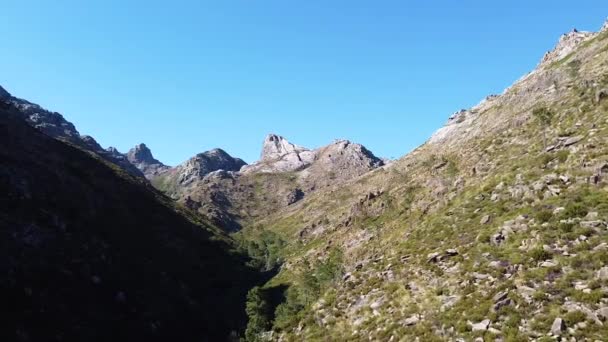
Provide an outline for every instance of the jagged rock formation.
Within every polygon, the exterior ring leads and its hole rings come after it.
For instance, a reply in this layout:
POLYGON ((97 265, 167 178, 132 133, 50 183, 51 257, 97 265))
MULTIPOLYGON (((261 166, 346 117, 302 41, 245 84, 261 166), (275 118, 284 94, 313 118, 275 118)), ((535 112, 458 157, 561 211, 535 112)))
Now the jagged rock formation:
POLYGON ((314 182, 312 186, 323 186, 341 183, 355 178, 384 165, 384 161, 377 157, 370 151, 360 144, 353 143, 347 140, 337 140, 331 144, 315 151, 315 160, 307 170, 304 178, 309 178, 308 182, 314 182))
POLYGON ((170 169, 170 167, 165 165, 161 162, 154 158, 151 151, 145 144, 141 143, 130 149, 126 155, 128 161, 140 170, 148 180, 170 169))
POLYGON ((54 138, 68 142, 93 152, 105 159, 117 165, 133 175, 139 176, 143 176, 143 173, 129 162, 126 157, 114 148, 103 149, 91 136, 81 136, 73 124, 65 119, 60 113, 49 111, 36 104, 27 101, 13 96, 4 89, 0 87, 0 98, 12 104, 21 114, 26 121, 32 126, 46 134, 54 138))
POLYGON ((291 206, 317 189, 342 184, 384 165, 383 161, 375 156, 362 145, 352 143, 346 140, 338 140, 327 146, 315 150, 311 150, 291 143, 281 136, 270 134, 264 139, 260 160, 252 165, 245 165, 237 172, 242 162, 238 162, 231 168, 226 164, 231 158, 221 150, 213 155, 221 155, 221 163, 209 163, 207 154, 198 155, 185 163, 153 179, 153 184, 173 197, 186 204, 196 203, 197 210, 230 231, 235 231, 241 229, 243 221, 251 221, 268 214, 291 206), (210 172, 216 169, 221 169, 233 172, 210 172))
POLYGON ((168 170, 159 177, 154 178, 156 183, 170 184, 171 187, 177 190, 190 186, 194 183, 202 180, 207 175, 215 171, 223 170, 224 171, 237 171, 247 164, 242 159, 233 157, 221 149, 214 149, 196 155, 185 162, 174 168, 168 170))
POLYGON ((0 296, 3 321, 0 337, 2 341, 73 341, 146 340, 215 341, 228 340, 230 333, 241 331, 244 324, 244 302, 247 289, 253 286, 257 276, 244 264, 245 258, 234 252, 231 240, 219 230, 154 190, 145 180, 127 174, 97 155, 49 137, 24 122, 22 108, 10 102, 0 101, 0 248, 0 296))
POLYGON ((282 137, 274 134, 269 134, 264 141, 260 161, 252 165, 244 167, 242 173, 267 172, 286 172, 297 171, 307 167, 312 163, 315 157, 314 152, 303 147, 292 144, 282 137))
POLYGON ((337 173, 340 179, 346 180, 360 175, 383 165, 383 161, 359 144, 354 144, 346 140, 338 140, 328 146, 313 150, 308 149, 291 143, 281 136, 270 134, 264 139, 260 161, 245 167, 240 171, 245 174, 259 172, 274 173, 302 171, 314 165, 307 174, 313 173, 319 176, 327 176, 331 173, 337 173))

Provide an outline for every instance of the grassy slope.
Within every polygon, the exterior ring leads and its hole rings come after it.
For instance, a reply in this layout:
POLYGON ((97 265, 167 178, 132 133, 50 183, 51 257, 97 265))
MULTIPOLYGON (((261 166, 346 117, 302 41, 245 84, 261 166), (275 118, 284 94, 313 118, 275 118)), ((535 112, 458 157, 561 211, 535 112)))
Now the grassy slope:
MULTIPOLYGON (((568 58, 569 62, 542 67, 531 79, 516 85, 493 104, 483 108, 470 134, 459 135, 440 145, 426 144, 388 169, 376 171, 349 185, 315 194, 294 208, 276 213, 256 223, 281 235, 289 242, 282 255, 286 261, 281 273, 267 285, 287 284, 304 289, 305 275, 316 270, 313 265, 326 258, 330 250, 340 249, 344 255, 344 272, 352 273, 349 280, 339 278, 321 287, 320 299, 306 306, 291 323, 281 325, 277 332, 287 340, 368 339, 388 340, 392 337, 406 341, 417 335, 426 341, 483 335, 489 340, 499 337, 515 341, 546 335, 555 316, 564 318, 573 336, 600 340, 608 336, 607 328, 594 321, 593 312, 606 304, 607 283, 595 278, 595 272, 608 261, 608 253, 602 246, 608 239, 605 226, 589 227, 580 223, 589 212, 596 212, 599 222, 608 219, 608 196, 605 183, 587 185, 588 178, 597 173, 597 166, 608 160, 608 101, 595 103, 596 90, 608 87, 608 39, 605 33, 582 46, 568 58), (561 136, 583 136, 582 142, 547 153, 541 139, 543 130, 530 115, 532 108, 547 107, 556 116, 546 131, 548 142, 555 142, 561 136), (492 245, 488 239, 513 219, 520 229, 499 246, 492 245), (427 261, 427 254, 455 247, 460 255, 435 263, 427 261), (497 311, 492 310, 494 294, 506 290, 512 303, 497 311), (485 318, 490 319, 496 332, 472 332, 468 322, 478 322, 485 318), (298 239, 299 231, 312 226, 320 234, 298 239), (407 327, 403 320, 415 314, 421 315, 419 324, 407 327), (382 189, 382 195, 370 200, 365 199, 366 194, 382 189), (569 180, 551 179, 551 174, 568 176, 569 180), (556 265, 540 266, 544 259, 551 259, 556 265), (490 216, 489 224, 479 223, 486 214, 490 216), (589 290, 574 289, 576 283, 585 285, 589 290), (574 327, 580 321, 587 321, 585 326, 574 327), (547 195, 552 190, 560 194, 547 195)), ((254 229, 246 227, 241 234, 248 235, 254 229)))

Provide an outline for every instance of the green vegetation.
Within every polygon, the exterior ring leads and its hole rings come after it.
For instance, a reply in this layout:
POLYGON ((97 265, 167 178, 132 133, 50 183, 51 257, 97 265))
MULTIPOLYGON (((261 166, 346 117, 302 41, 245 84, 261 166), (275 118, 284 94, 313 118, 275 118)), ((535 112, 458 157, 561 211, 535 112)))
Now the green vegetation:
POLYGON ((543 145, 545 149, 547 146, 547 129, 551 124, 554 114, 550 110, 545 107, 537 107, 532 112, 533 117, 536 119, 542 130, 543 138, 543 145))
POLYGON ((273 270, 282 263, 282 249, 284 248, 285 244, 284 240, 277 234, 268 230, 264 230, 255 238, 250 236, 246 239, 241 236, 239 246, 241 250, 244 250, 252 259, 249 264, 253 267, 266 271, 273 270))
POLYGON ((270 308, 265 293, 261 288, 256 286, 249 291, 247 295, 246 309, 246 313, 248 317, 248 322, 245 334, 246 340, 252 342, 260 340, 259 335, 270 328, 270 308))

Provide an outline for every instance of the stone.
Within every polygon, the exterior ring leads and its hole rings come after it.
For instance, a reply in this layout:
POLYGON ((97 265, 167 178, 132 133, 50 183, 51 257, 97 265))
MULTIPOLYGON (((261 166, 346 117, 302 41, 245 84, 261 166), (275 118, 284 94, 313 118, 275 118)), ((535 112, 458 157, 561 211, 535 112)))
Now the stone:
POLYGON ((446 256, 451 257, 451 256, 455 256, 459 254, 457 250, 455 249, 449 249, 445 251, 446 256))
POLYGON ((601 89, 596 92, 595 98, 595 102, 599 104, 601 102, 605 99, 608 98, 608 89, 601 89))
POLYGON ((588 212, 588 213, 585 217, 586 220, 597 220, 599 216, 598 212, 588 212))
POLYGON ((371 304, 370 303, 370 308, 374 310, 375 310, 381 307, 382 306, 384 301, 381 299, 376 301, 371 304))
POLYGON ((553 214, 556 215, 564 211, 565 209, 565 207, 558 207, 553 210, 553 214))
POLYGON ((441 253, 437 252, 435 252, 427 255, 427 258, 428 262, 434 263, 440 261, 441 259, 441 253))
POLYGON ((510 300, 512 299, 506 298, 495 303, 492 308, 494 312, 498 311, 502 308, 511 305, 512 301, 510 300))
POLYGON ((565 332, 566 327, 564 322, 563 319, 558 317, 559 318, 556 318, 552 324, 550 332, 553 336, 559 336, 561 335, 564 330, 565 332))
POLYGON ((596 274, 596 278, 600 280, 608 280, 608 266, 605 266, 598 270, 596 274))
POLYGON ((596 220, 593 221, 581 221, 580 224, 582 227, 589 228, 597 228, 602 226, 606 224, 604 221, 596 220))
POLYGON ((495 245, 499 245, 506 240, 506 236, 501 232, 498 233, 493 235, 492 236, 490 239, 491 240, 490 242, 495 245))
POLYGON ((420 316, 417 314, 415 314, 404 320, 404 325, 407 326, 412 326, 417 324, 420 320, 420 316))
POLYGON ((491 219, 490 215, 485 215, 481 218, 480 223, 480 224, 484 225, 489 223, 491 219))
POLYGON ((604 321, 608 319, 608 307, 602 307, 597 310, 596 309, 596 314, 600 319, 604 320, 604 321))
POLYGON ((553 261, 548 260, 543 262, 540 265, 541 267, 550 268, 558 266, 558 264, 557 263, 553 261))
POLYGON ((495 303, 503 300, 507 298, 508 296, 508 292, 506 291, 502 291, 504 292, 500 292, 494 295, 493 300, 495 303))
POLYGON ((473 332, 480 331, 487 331, 490 325, 491 321, 489 319, 485 319, 480 322, 471 324, 471 328, 473 332))
POLYGON ((304 198, 304 193, 301 189, 297 188, 292 190, 287 194, 286 199, 286 203, 288 206, 293 204, 299 201, 304 198))
POLYGON ((563 144, 564 144, 565 148, 566 147, 573 145, 579 142, 583 139, 583 136, 573 136, 575 137, 571 137, 565 140, 563 144))

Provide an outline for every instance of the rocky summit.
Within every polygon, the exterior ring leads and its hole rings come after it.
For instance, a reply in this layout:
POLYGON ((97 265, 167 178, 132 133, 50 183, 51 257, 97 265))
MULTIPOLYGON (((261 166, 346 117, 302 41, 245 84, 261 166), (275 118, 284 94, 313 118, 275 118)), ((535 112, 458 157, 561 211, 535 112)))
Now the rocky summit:
POLYGON ((220 149, 203 152, 172 168, 162 164, 143 143, 124 154, 113 148, 104 149, 91 137, 83 136, 59 114, 14 97, 0 88, 0 194, 0 254, 0 284, 4 322, 12 328, 0 333, 6 341, 73 340, 308 341, 607 341, 608 331, 608 23, 598 32, 569 31, 533 69, 501 93, 489 95, 472 108, 458 110, 423 144, 395 161, 383 161, 361 144, 340 139, 318 148, 304 148, 272 133, 263 140, 260 159, 250 165, 220 149))
POLYGON ((221 170, 228 171, 239 171, 246 163, 242 160, 238 158, 234 158, 224 151, 220 149, 214 149, 196 155, 183 163, 174 168, 168 170, 159 177, 153 178, 153 182, 157 184, 166 184, 158 186, 172 186, 176 191, 190 186, 194 183, 202 180, 207 175, 215 171, 221 170))
POLYGON ((384 165, 384 162, 363 146, 344 140, 338 140, 326 146, 313 150, 293 144, 283 137, 271 134, 264 139, 260 160, 250 165, 246 165, 238 158, 231 164, 232 157, 219 149, 196 156, 176 168, 151 179, 152 183, 159 189, 181 202, 211 219, 217 224, 226 228, 230 231, 238 231, 245 225, 277 211, 290 209, 297 202, 320 189, 341 184, 350 181, 384 165), (216 162, 210 163, 210 156, 216 156, 216 162))
POLYGON ((126 155, 128 161, 140 170, 144 174, 146 178, 150 179, 159 174, 171 168, 154 158, 151 151, 145 144, 142 143, 137 145, 128 151, 126 155))
POLYGON ((283 137, 273 134, 269 134, 264 141, 261 154, 260 159, 257 163, 244 167, 242 171, 245 173, 264 172, 287 172, 300 170, 309 166, 315 160, 315 153, 308 149, 292 144, 283 137))

